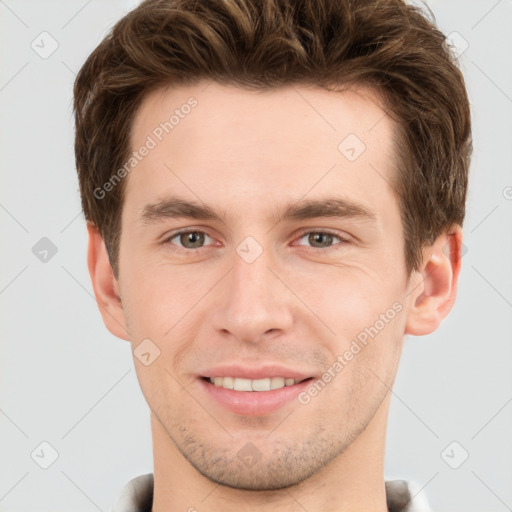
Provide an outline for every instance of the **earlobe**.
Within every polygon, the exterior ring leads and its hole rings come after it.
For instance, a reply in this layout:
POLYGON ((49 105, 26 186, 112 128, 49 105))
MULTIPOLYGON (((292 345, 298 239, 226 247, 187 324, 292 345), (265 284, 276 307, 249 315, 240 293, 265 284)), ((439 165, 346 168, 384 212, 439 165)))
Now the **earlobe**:
POLYGON ((423 268, 410 293, 410 299, 406 324, 405 333, 418 336, 428 334, 436 330, 452 308, 455 301, 462 256, 462 231, 460 226, 455 226, 449 231, 439 236, 432 246, 425 249, 425 257, 423 268))
POLYGON ((129 334, 126 326, 126 322, 119 290, 118 282, 114 275, 103 239, 97 227, 88 222, 87 228, 89 237, 88 254, 88 267, 97 303, 104 322, 108 330, 116 337, 129 341, 129 334))

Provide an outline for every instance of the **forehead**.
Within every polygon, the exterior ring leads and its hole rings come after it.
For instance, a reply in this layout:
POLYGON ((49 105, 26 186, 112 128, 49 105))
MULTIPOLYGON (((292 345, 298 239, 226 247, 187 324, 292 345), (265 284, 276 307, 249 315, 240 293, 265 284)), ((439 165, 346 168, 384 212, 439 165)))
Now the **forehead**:
POLYGON ((288 86, 267 91, 246 90, 213 82, 201 82, 192 86, 158 89, 145 97, 133 122, 130 148, 137 153, 144 145, 152 147, 129 174, 125 199, 134 201, 139 209, 160 196, 177 195, 227 209, 228 203, 246 208, 249 200, 254 211, 259 208, 267 212, 288 196, 291 201, 307 195, 311 198, 336 189, 346 196, 358 196, 367 206, 376 205, 393 196, 390 181, 395 165, 393 138, 395 123, 386 115, 380 96, 372 89, 359 87, 343 91, 327 91, 318 87, 288 86))
MULTIPOLYGON (((291 85, 264 91, 241 89, 235 86, 203 81, 190 86, 160 88, 150 93, 143 99, 133 123, 131 143, 133 148, 150 133, 157 139, 163 139, 172 144, 171 138, 178 144, 193 130, 197 144, 219 145, 218 134, 236 136, 237 144, 250 143, 250 148, 244 145, 242 149, 253 149, 255 142, 264 140, 267 144, 273 140, 278 147, 291 144, 298 150, 297 143, 303 140, 316 139, 315 135, 326 138, 324 146, 336 149, 339 138, 350 133, 370 142, 371 132, 379 126, 374 135, 382 134, 391 129, 392 122, 386 115, 382 98, 374 88, 354 86, 349 89, 337 91, 328 91, 323 88, 299 85, 291 85)), ((224 147, 232 146, 234 140, 224 137, 224 147)), ((318 139, 315 146, 310 149, 318 149, 318 139)))

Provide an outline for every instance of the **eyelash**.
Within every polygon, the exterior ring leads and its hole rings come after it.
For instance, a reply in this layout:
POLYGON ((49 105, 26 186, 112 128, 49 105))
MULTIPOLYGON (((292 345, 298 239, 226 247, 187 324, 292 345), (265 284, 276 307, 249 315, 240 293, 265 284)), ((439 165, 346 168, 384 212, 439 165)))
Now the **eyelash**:
MULTIPOLYGON (((299 240, 310 234, 316 234, 329 235, 339 240, 339 243, 333 244, 332 246, 324 248, 311 247, 299 245, 302 247, 307 247, 307 250, 315 252, 318 251, 324 251, 335 250, 339 246, 351 243, 348 239, 342 237, 337 233, 327 230, 307 230, 300 233, 298 237, 299 240)), ((190 233, 199 233, 204 234, 208 237, 213 238, 205 232, 197 229, 189 229, 176 232, 165 238, 161 243, 165 245, 170 244, 172 240, 182 235, 190 233)), ((176 245, 177 251, 191 253, 205 248, 205 246, 194 249, 189 249, 176 245)))

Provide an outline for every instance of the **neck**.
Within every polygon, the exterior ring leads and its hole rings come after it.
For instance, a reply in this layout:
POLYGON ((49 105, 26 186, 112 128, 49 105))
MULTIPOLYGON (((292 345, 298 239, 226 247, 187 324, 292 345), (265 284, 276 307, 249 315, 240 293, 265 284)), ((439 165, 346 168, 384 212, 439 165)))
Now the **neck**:
POLYGON ((285 512, 371 512, 387 512, 384 478, 384 458, 386 426, 390 395, 384 401, 368 426, 346 450, 321 470, 301 483, 284 489, 265 491, 252 491, 233 489, 210 481, 193 468, 177 449, 158 419, 152 413, 151 418, 154 464, 154 491, 152 512, 218 512, 251 511, 266 512, 278 510, 285 512))

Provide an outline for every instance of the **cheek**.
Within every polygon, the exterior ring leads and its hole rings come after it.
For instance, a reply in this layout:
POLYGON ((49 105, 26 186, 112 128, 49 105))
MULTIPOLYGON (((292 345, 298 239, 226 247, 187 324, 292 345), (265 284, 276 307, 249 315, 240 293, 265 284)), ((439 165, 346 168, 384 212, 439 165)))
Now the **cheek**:
MULTIPOLYGON (((391 386, 400 356, 405 324, 405 308, 403 304, 403 291, 386 276, 387 284, 371 273, 351 270, 340 273, 330 282, 337 283, 329 288, 329 292, 323 295, 321 304, 318 310, 323 312, 322 319, 337 334, 327 346, 333 363, 339 362, 338 371, 330 370, 340 376, 333 388, 337 396, 344 396, 352 402, 351 396, 355 396, 354 401, 372 401, 376 397, 382 397, 386 390, 386 386, 391 386)), ((355 402, 350 407, 358 407, 355 402)))
POLYGON ((135 333, 143 336, 160 338, 169 334, 172 330, 193 308, 207 291, 209 279, 203 279, 190 269, 186 270, 182 267, 173 268, 162 265, 150 266, 146 264, 138 264, 132 261, 128 261, 125 268, 130 270, 122 276, 122 286, 123 306, 131 326, 135 333))
POLYGON ((293 273, 289 275, 290 282, 296 280, 295 289, 300 289, 305 303, 335 334, 337 339, 345 342, 354 338, 361 332, 365 332, 365 328, 371 328, 377 321, 377 330, 388 332, 391 328, 391 322, 397 315, 397 309, 401 308, 400 303, 401 291, 390 274, 377 272, 361 265, 352 264, 350 265, 325 267, 325 272, 318 271, 314 276, 304 279, 299 283, 293 273), (381 319, 383 314, 385 325, 381 319))
MULTIPOLYGON (((331 410, 332 415, 337 417, 342 423, 363 421, 369 415, 373 414, 392 386, 395 376, 400 356, 403 336, 403 318, 401 313, 389 314, 388 323, 381 321, 371 321, 367 322, 358 320, 359 325, 353 324, 349 327, 340 326, 340 332, 343 328, 343 336, 337 338, 336 347, 333 348, 333 363, 326 371, 321 378, 322 381, 326 374, 331 383, 327 384, 328 390, 323 398, 329 403, 338 405, 331 410)), ((322 407, 320 401, 317 406, 322 407)))

